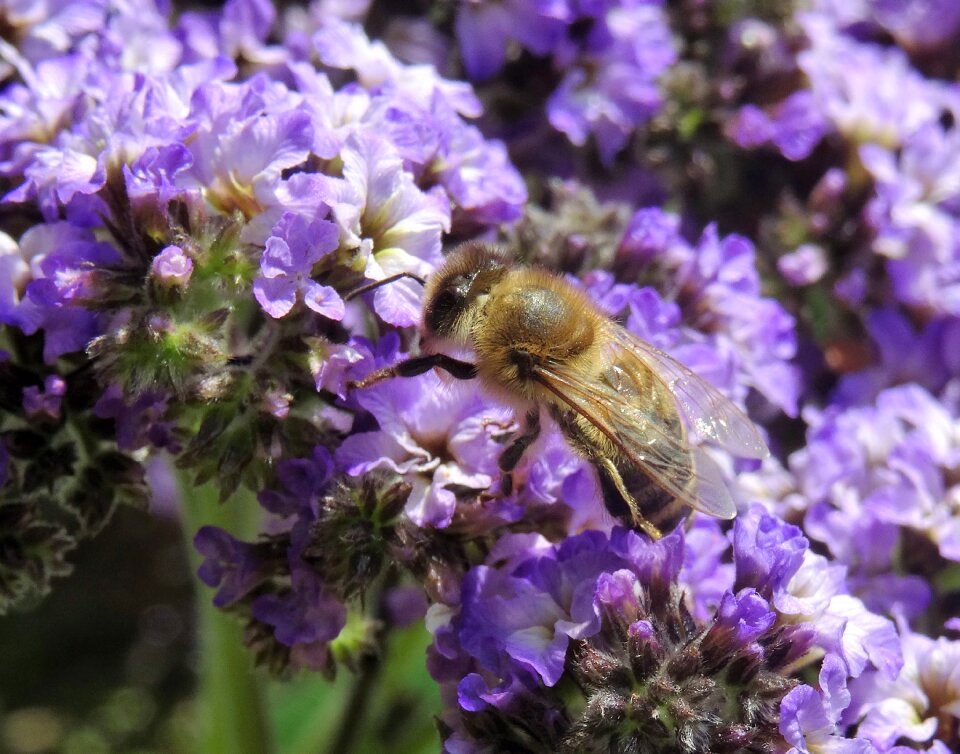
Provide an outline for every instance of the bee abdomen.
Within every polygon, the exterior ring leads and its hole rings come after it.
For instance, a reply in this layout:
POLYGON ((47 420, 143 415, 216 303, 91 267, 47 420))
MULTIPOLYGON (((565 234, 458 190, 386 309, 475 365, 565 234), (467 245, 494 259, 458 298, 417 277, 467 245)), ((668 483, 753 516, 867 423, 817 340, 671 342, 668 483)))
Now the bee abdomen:
POLYGON ((632 516, 629 503, 625 499, 613 474, 619 474, 623 486, 634 500, 641 515, 662 533, 670 532, 685 519, 691 509, 672 494, 656 484, 641 470, 629 464, 614 464, 615 473, 607 464, 593 463, 597 470, 605 505, 611 514, 626 522, 630 522, 632 516))
MULTIPOLYGON (((679 500, 671 493, 660 486, 642 469, 629 461, 595 437, 581 424, 582 420, 573 413, 552 407, 551 414, 573 448, 592 462, 597 471, 605 506, 612 515, 626 524, 633 526, 639 523, 633 520, 634 505, 642 517, 662 533, 666 533, 674 529, 690 512, 690 507, 679 500), (632 501, 627 500, 624 493, 630 497, 632 501)), ((695 480, 692 459, 688 454, 673 459, 674 481, 682 487, 694 486, 695 480)))

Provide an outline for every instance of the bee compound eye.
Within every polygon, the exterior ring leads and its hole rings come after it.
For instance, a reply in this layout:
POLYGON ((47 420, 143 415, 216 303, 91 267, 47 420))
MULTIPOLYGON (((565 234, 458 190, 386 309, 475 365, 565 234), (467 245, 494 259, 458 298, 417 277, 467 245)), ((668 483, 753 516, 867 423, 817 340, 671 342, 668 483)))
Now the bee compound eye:
POLYGON ((434 333, 442 336, 450 333, 457 318, 462 312, 465 297, 457 285, 447 285, 434 296, 427 309, 424 320, 427 328, 434 333))

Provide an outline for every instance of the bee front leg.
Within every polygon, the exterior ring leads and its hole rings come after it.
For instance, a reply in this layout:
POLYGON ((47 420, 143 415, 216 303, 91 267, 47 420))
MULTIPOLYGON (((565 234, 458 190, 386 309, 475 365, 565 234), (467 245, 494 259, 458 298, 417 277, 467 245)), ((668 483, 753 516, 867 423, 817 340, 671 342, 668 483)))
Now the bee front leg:
POLYGON ((512 471, 516 466, 527 448, 537 439, 541 430, 539 410, 532 410, 527 412, 525 419, 525 428, 523 433, 515 437, 511 443, 499 456, 498 465, 502 473, 501 482, 501 490, 504 495, 511 495, 513 487, 512 471))
POLYGON ((411 377, 420 375, 434 368, 444 369, 456 379, 465 380, 472 379, 476 376, 477 370, 476 365, 455 359, 445 354, 429 354, 411 358, 373 372, 362 379, 348 384, 348 389, 362 389, 394 377, 411 377))

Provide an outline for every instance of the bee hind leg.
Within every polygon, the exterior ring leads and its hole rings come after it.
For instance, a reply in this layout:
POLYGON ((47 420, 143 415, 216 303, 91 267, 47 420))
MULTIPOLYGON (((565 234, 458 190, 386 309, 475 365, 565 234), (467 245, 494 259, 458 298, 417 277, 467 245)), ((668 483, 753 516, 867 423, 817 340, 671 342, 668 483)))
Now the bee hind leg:
POLYGON ((621 500, 627 505, 632 523, 655 541, 660 540, 664 534, 644 517, 635 498, 627 489, 619 470, 610 458, 602 458, 595 461, 603 492, 606 505, 616 516, 620 513, 613 508, 617 507, 621 500), (610 494, 614 492, 618 495, 610 494))
POLYGON ((501 490, 504 495, 511 495, 513 487, 512 470, 516 467, 526 450, 538 437, 541 430, 539 410, 530 410, 525 417, 525 428, 523 432, 515 437, 510 444, 500 455, 498 461, 498 466, 502 473, 501 480, 501 490))

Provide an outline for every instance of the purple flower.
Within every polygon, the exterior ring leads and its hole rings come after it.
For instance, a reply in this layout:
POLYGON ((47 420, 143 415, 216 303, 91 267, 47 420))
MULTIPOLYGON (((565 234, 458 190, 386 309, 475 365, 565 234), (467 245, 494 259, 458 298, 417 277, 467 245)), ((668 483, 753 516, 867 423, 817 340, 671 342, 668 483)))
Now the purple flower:
POLYGON ((861 738, 851 739, 845 737, 840 722, 843 713, 850 703, 851 695, 846 685, 847 673, 843 662, 833 655, 828 655, 824 660, 819 676, 819 689, 804 685, 794 689, 785 696, 781 704, 780 730, 788 744, 792 746, 791 754, 875 754, 875 750, 869 742, 861 738))
MULTIPOLYGON (((555 685, 564 671, 565 657, 570 640, 590 637, 600 629, 600 601, 631 599, 633 585, 625 592, 609 576, 627 568, 626 580, 634 583, 645 574, 649 581, 655 572, 659 577, 664 569, 660 563, 675 561, 682 550, 682 539, 674 534, 654 546, 644 547, 635 533, 620 534, 619 548, 601 532, 586 532, 565 540, 550 552, 519 562, 512 570, 478 566, 467 573, 464 582, 461 611, 457 625, 463 649, 475 658, 483 668, 503 675, 513 667, 535 672, 547 686, 555 685)), ((669 569, 664 580, 670 581, 669 569)))
POLYGON ((940 744, 952 751, 960 741, 957 733, 960 716, 960 643, 943 638, 934 639, 901 626, 901 640, 905 660, 902 671, 895 679, 875 672, 867 673, 851 683, 852 702, 845 717, 848 722, 858 724, 858 734, 868 739, 881 751, 891 751, 893 746, 903 739, 926 744, 940 744))
POLYGON ((823 248, 813 244, 803 244, 793 251, 780 257, 777 262, 777 268, 784 277, 790 284, 798 286, 813 284, 820 280, 827 271, 828 267, 828 262, 823 248))
POLYGON ((831 413, 823 418, 810 440, 808 448, 796 455, 796 470, 808 478, 806 494, 813 500, 827 499, 839 508, 849 510, 861 506, 882 522, 921 531, 937 544, 943 558, 959 558, 960 526, 948 505, 943 504, 953 492, 944 470, 954 468, 956 452, 953 439, 955 419, 951 410, 918 386, 906 385, 882 391, 873 407, 831 413), (829 464, 828 453, 838 460, 828 466, 819 464, 829 464), (840 481, 846 482, 843 488, 837 486, 840 481))
POLYGON ((205 585, 219 589, 212 600, 215 606, 222 607, 227 606, 241 599, 268 577, 269 571, 259 556, 256 546, 240 542, 221 528, 210 526, 204 526, 197 533, 194 539, 194 546, 205 559, 198 570, 198 576, 205 585))
MULTIPOLYGON (((359 377, 360 365, 372 358, 368 342, 362 339, 352 339, 347 343, 339 344, 315 338, 311 343, 311 351, 309 361, 309 367, 314 379, 317 391, 328 391, 342 399, 346 398, 348 381, 359 377)), ((397 346, 396 342, 393 347, 395 353, 397 346)))
POLYGON ((373 387, 356 394, 357 403, 372 414, 379 424, 379 431, 354 433, 336 451, 337 465, 352 476, 360 476, 378 468, 388 469, 403 476, 413 487, 406 508, 407 514, 417 525, 443 527, 449 525, 455 512, 456 498, 455 490, 461 488, 480 492, 489 488, 498 474, 496 463, 501 446, 493 437, 494 430, 508 422, 509 410, 492 406, 471 390, 444 382, 434 373, 430 372, 418 378, 396 379, 373 387))
POLYGON ((891 34, 896 40, 898 44, 910 52, 927 53, 941 49, 955 39, 955 35, 960 31, 960 8, 948 0, 871 0, 868 4, 873 20, 891 34))
POLYGON ((803 624, 777 628, 778 616, 754 589, 722 595, 717 613, 701 627, 690 618, 676 583, 685 556, 680 530, 653 544, 633 531, 617 528, 608 536, 589 531, 545 548, 528 538, 509 541, 511 556, 492 551, 487 563, 467 572, 459 611, 433 610, 434 647, 431 651, 430 671, 447 689, 455 684, 456 694, 449 693, 445 719, 453 729, 446 748, 501 746, 519 730, 541 742, 543 751, 575 751, 607 741, 668 741, 662 750, 676 750, 677 740, 728 740, 728 736, 745 736, 759 745, 759 741, 780 742, 775 708, 794 682, 776 675, 778 666, 793 663, 808 650, 811 633, 803 624), (715 705, 727 694, 727 683, 738 689, 738 703, 726 706, 723 718, 717 717, 715 705), (671 732, 657 723, 658 711, 670 709, 682 730, 671 732), (740 726, 742 701, 754 714, 746 728, 740 726), (669 701, 675 693, 684 699, 682 710, 669 701), (533 546, 525 558, 517 548, 525 542, 533 546), (584 694, 583 702, 568 695, 568 690, 584 694), (699 697, 682 692, 681 688, 698 689, 699 697), (765 655, 772 641, 778 650, 765 655), (570 678, 574 684, 563 686, 562 678, 570 678))
POLYGON ((923 125, 937 122, 941 108, 953 106, 955 97, 948 88, 935 81, 923 78, 911 65, 901 50, 858 42, 838 32, 830 20, 813 12, 800 17, 811 43, 811 47, 798 55, 799 66, 809 79, 814 105, 835 128, 854 143, 874 143, 894 147, 923 125))
POLYGON ((506 146, 500 141, 486 140, 478 129, 453 118, 451 112, 446 131, 440 143, 439 151, 428 167, 428 176, 433 173, 452 199, 455 225, 510 223, 519 219, 527 199, 527 189, 522 177, 510 162, 506 146))
POLYGON ((172 245, 166 247, 156 256, 151 264, 151 273, 154 278, 163 285, 176 286, 185 286, 189 281, 193 268, 193 262, 179 246, 172 245))
POLYGON ((691 611, 695 619, 706 620, 715 613, 724 595, 733 591, 735 575, 735 565, 730 560, 730 542, 722 532, 719 522, 715 519, 704 516, 695 516, 685 535, 685 556, 683 568, 680 574, 680 581, 687 589, 692 601, 691 611))
POLYGON ((904 141, 897 153, 876 145, 863 145, 860 158, 875 180, 876 194, 867 207, 868 217, 877 234, 873 247, 875 251, 888 259, 887 266, 898 299, 908 304, 928 307, 936 311, 953 314, 960 312, 960 289, 957 282, 960 269, 960 160, 957 156, 960 145, 960 136, 956 129, 944 130, 938 123, 929 123, 919 128, 904 141))
POLYGON ((20 243, 23 248, 39 243, 31 252, 32 280, 27 284, 23 298, 17 311, 17 323, 26 334, 44 330, 44 358, 49 364, 63 354, 83 349, 99 331, 98 317, 86 308, 100 296, 98 273, 120 262, 119 254, 111 245, 95 241, 92 233, 65 223, 58 223, 43 230, 36 228, 37 238, 28 240, 26 234, 20 243))
POLYGON ((773 516, 768 515, 755 506, 745 515, 741 515, 735 522, 733 533, 733 545, 736 567, 736 589, 751 587, 776 604, 778 596, 786 591, 787 585, 800 568, 809 544, 798 527, 787 524, 773 516))
POLYGON ((62 399, 66 392, 66 382, 58 375, 50 375, 45 378, 43 390, 36 386, 29 386, 23 389, 23 410, 30 421, 46 419, 52 421, 59 420, 62 399))
POLYGON ((640 0, 613 6, 597 18, 584 44, 584 53, 569 70, 548 101, 547 114, 551 124, 579 147, 593 133, 602 160, 609 164, 626 143, 633 130, 651 118, 661 107, 661 97, 657 84, 658 77, 677 59, 665 14, 659 3, 640 0))
POLYGON ((906 383, 916 383, 936 395, 946 386, 950 376, 960 371, 957 355, 960 351, 960 320, 953 317, 940 317, 931 320, 918 330, 898 309, 887 307, 874 310, 866 318, 865 325, 871 339, 876 356, 872 364, 862 370, 842 377, 833 396, 834 402, 842 407, 873 402, 883 389, 906 383))
POLYGON ((566 31, 565 19, 550 11, 558 4, 536 0, 532 2, 521 0, 495 0, 491 1, 464 3, 459 7, 455 22, 455 32, 468 76, 473 80, 485 80, 498 73, 505 63, 508 44, 514 40, 538 55, 548 55, 564 36, 566 31))
MULTIPOLYGON (((401 272, 426 277, 441 261, 441 234, 449 225, 449 208, 433 194, 426 194, 417 188, 410 173, 405 170, 400 156, 389 142, 372 134, 362 134, 349 138, 342 152, 344 180, 332 184, 331 209, 344 237, 342 246, 354 250, 366 278, 376 281, 401 272)), ((400 326, 410 326, 419 322, 422 287, 411 280, 399 280, 380 287, 372 294, 374 310, 388 323, 400 326)))
MULTIPOLYGON (((695 248, 680 235, 678 219, 658 209, 647 208, 638 212, 632 220, 617 251, 615 267, 622 275, 634 275, 645 267, 653 267, 664 279, 665 295, 679 306, 681 320, 688 326, 691 340, 704 341, 695 331, 714 335, 712 367, 694 365, 679 352, 674 354, 698 372, 719 375, 714 381, 724 388, 729 383, 749 384, 790 415, 795 413, 800 386, 799 371, 788 362, 796 353, 795 323, 778 302, 762 296, 754 246, 747 238, 736 235, 720 237, 713 225, 706 227, 695 248), (742 374, 741 380, 733 380, 734 368, 742 374)), ((649 341, 651 335, 628 324, 628 328, 649 341)), ((704 348, 690 349, 705 358, 704 348)), ((665 345, 654 341, 662 349, 665 345)))
POLYGON ((879 668, 890 677, 894 677, 903 663, 893 624, 887 619, 869 612, 860 600, 847 594, 843 567, 831 564, 824 558, 809 551, 808 542, 799 529, 763 512, 760 506, 755 506, 736 520, 733 535, 733 545, 737 576, 735 588, 754 587, 782 615, 791 622, 802 621, 810 624, 816 631, 816 643, 828 652, 834 653, 844 660, 849 675, 857 676, 869 665, 879 668))
POLYGON ((279 318, 289 313, 299 299, 310 309, 330 319, 341 320, 345 312, 344 303, 334 288, 319 284, 310 277, 314 266, 326 255, 336 250, 339 245, 339 231, 334 223, 320 218, 309 223, 304 217, 286 212, 267 241, 260 264, 261 275, 253 282, 253 293, 263 309, 272 317, 279 318))
POLYGON ((283 171, 301 164, 307 159, 314 139, 313 127, 308 113, 294 108, 291 102, 277 112, 275 103, 264 101, 265 96, 248 83, 238 90, 228 89, 226 85, 208 84, 195 96, 193 104, 199 108, 197 130, 190 140, 189 145, 193 160, 189 177, 204 189, 210 201, 222 211, 240 210, 250 218, 280 204, 277 192, 283 189, 283 171))
POLYGON ((274 632, 277 640, 287 646, 324 644, 335 638, 346 624, 346 606, 327 593, 322 579, 307 566, 299 563, 291 563, 291 590, 285 594, 265 594, 254 599, 251 610, 255 618, 274 627, 274 632))
POLYGON ((277 464, 277 476, 284 491, 268 489, 258 492, 258 500, 262 506, 272 513, 282 516, 304 513, 311 519, 316 517, 320 504, 319 496, 326 488, 333 474, 333 461, 328 450, 318 445, 310 458, 284 459, 277 464))
POLYGON ((0 323, 7 324, 15 324, 17 320, 17 308, 24 289, 30 277, 30 269, 21 252, 19 245, 7 233, 1 233, 0 238, 0 323))
POLYGON ((370 40, 359 25, 346 23, 333 17, 327 17, 314 35, 313 40, 317 53, 324 64, 333 68, 353 69, 361 85, 369 90, 394 89, 410 97, 425 110, 429 110, 431 101, 439 95, 455 112, 468 117, 476 117, 482 112, 482 106, 469 84, 441 78, 432 66, 422 65, 407 66, 394 58, 382 42, 370 40))
POLYGON ((539 516, 551 507, 556 515, 563 511, 570 516, 563 524, 566 531, 577 532, 589 529, 610 530, 616 523, 604 507, 596 473, 587 460, 576 454, 560 433, 544 430, 545 437, 527 452, 513 473, 515 486, 519 488, 517 517, 522 518, 532 515, 535 510, 539 516))
POLYGON ((136 450, 149 445, 158 448, 165 448, 173 453, 180 452, 181 446, 173 432, 176 423, 165 418, 169 397, 159 393, 147 391, 140 394, 129 404, 119 385, 112 384, 103 393, 94 406, 94 414, 100 418, 115 420, 116 445, 123 450, 136 450))
POLYGON ((769 143, 774 145, 787 159, 795 161, 806 159, 826 134, 830 132, 830 124, 821 111, 811 92, 807 90, 799 90, 786 98, 768 113, 754 105, 745 105, 727 126, 727 133, 734 142, 747 149, 755 148, 769 143))

